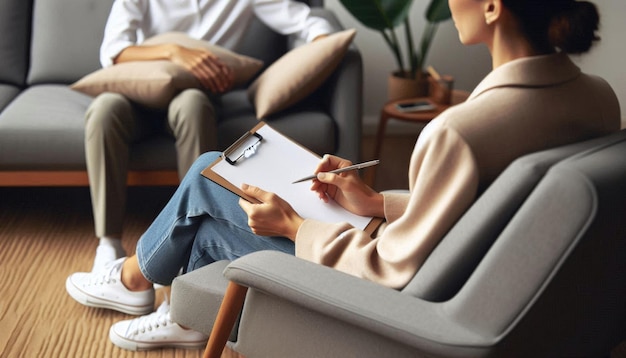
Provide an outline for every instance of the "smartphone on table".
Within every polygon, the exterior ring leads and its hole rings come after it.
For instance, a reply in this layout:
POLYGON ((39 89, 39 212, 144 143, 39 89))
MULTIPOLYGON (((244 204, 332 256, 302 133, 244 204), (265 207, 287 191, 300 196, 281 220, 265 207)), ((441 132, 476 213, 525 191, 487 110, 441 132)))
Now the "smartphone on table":
POLYGON ((401 112, 409 112, 428 111, 436 110, 436 106, 431 102, 427 100, 419 100, 417 101, 400 103, 396 104, 396 109, 401 112))

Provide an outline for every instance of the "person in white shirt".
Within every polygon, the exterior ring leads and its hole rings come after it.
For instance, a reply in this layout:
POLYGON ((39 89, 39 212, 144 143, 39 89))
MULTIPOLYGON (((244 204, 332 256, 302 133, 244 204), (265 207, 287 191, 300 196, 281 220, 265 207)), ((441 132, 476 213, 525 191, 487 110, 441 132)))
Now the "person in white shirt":
POLYGON ((126 255, 121 243, 122 227, 126 201, 126 181, 129 159, 129 148, 132 143, 158 133, 168 133, 175 137, 179 177, 183 177, 196 158, 202 153, 216 148, 216 113, 214 105, 220 94, 229 90, 233 83, 233 71, 207 50, 187 48, 174 44, 139 46, 145 39, 167 32, 183 32, 190 36, 235 51, 254 16, 280 34, 296 34, 304 41, 308 42, 335 31, 325 19, 310 15, 310 8, 304 3, 288 0, 117 0, 113 4, 105 29, 100 52, 100 60, 103 67, 130 61, 169 60, 187 69, 197 77, 207 91, 192 89, 184 90, 173 99, 166 110, 156 110, 143 107, 116 93, 103 93, 92 102, 86 113, 85 146, 96 235, 100 240, 92 270, 97 271, 109 262, 126 255))

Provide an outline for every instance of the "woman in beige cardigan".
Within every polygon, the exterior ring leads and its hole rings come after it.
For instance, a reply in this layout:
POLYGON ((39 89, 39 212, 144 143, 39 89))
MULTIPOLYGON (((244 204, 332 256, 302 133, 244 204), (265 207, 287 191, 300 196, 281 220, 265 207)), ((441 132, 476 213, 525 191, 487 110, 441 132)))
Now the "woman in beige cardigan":
MULTIPOLYGON (((73 273, 66 282, 68 293, 78 301, 88 306, 108 308, 135 314, 144 314, 152 309, 154 301, 153 283, 170 284, 182 266, 188 271, 221 259, 234 259, 249 252, 265 249, 281 250, 393 288, 401 288, 407 284, 439 241, 479 195, 508 164, 521 155, 606 134, 619 129, 620 111, 615 94, 604 80, 581 73, 567 55, 587 52, 595 40, 599 19, 595 6, 587 1, 559 0, 450 0, 449 5, 463 44, 486 44, 493 58, 493 70, 474 90, 467 101, 444 112, 428 125, 418 139, 409 165, 410 194, 378 193, 364 184, 355 172, 337 175, 324 172, 349 165, 349 161, 328 154, 322 159, 312 189, 323 200, 334 200, 347 209, 359 215, 382 217, 386 220, 373 236, 345 223, 326 223, 300 217, 284 200, 259 188, 244 185, 243 189, 248 195, 258 198, 261 204, 250 204, 197 174, 219 155, 211 152, 198 159, 176 193, 138 243, 136 256, 114 262, 104 273, 73 273)), ((186 330, 169 320, 166 306, 151 315, 117 323, 111 329, 110 337, 115 344, 128 349, 145 349, 169 345, 186 346, 203 345, 206 337, 196 332, 186 330), (147 343, 158 336, 165 338, 147 343)))

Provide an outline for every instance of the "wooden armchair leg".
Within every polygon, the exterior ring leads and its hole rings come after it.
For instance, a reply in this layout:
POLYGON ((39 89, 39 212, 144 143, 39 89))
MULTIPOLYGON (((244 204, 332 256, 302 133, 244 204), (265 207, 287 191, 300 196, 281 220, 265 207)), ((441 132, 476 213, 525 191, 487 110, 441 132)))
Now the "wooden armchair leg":
POLYGON ((221 355, 239 314, 243 306, 247 290, 247 287, 239 285, 233 282, 229 282, 223 301, 221 305, 209 338, 203 357, 206 358, 219 358, 221 355))

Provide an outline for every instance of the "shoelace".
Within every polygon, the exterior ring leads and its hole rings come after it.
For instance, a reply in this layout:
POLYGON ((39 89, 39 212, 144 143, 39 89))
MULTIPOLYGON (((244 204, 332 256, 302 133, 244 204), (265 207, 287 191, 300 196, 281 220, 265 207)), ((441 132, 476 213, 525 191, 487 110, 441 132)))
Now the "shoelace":
POLYGON ((89 285, 95 285, 108 284, 112 282, 115 283, 115 279, 119 271, 120 271, 125 258, 116 260, 110 263, 110 266, 106 267, 103 271, 92 275, 89 281, 89 285))
POLYGON ((163 327, 167 326, 171 323, 169 305, 165 301, 157 310, 157 311, 145 316, 140 317, 133 320, 133 321, 129 326, 129 335, 135 335, 163 327))

